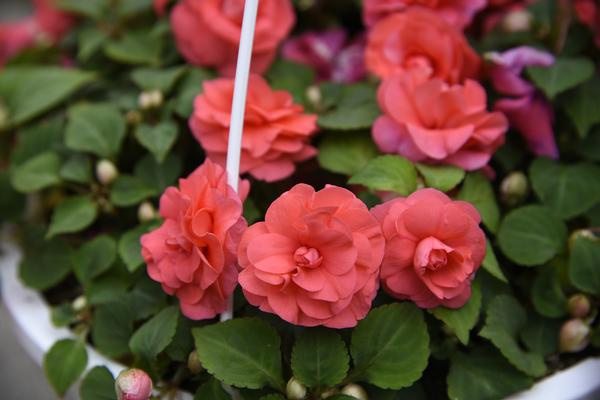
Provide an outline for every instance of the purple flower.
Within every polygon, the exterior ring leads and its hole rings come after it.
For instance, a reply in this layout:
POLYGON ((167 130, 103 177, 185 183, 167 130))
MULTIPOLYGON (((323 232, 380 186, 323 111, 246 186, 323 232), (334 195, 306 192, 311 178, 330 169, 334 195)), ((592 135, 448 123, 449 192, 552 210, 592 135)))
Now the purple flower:
POLYGON ((364 63, 364 50, 366 43, 365 37, 359 37, 352 41, 348 42, 347 33, 342 29, 332 29, 324 32, 308 32, 290 39, 285 43, 282 52, 285 59, 308 65, 315 69, 319 80, 331 80, 339 82, 354 82, 363 79, 366 74, 364 63))
POLYGON ((529 82, 521 77, 524 68, 532 66, 549 67, 555 62, 555 58, 548 52, 525 46, 521 46, 501 53, 489 53, 486 58, 493 63, 490 72, 490 78, 495 89, 500 93, 512 97, 499 100, 495 103, 495 109, 503 112, 509 120, 511 126, 520 132, 527 143, 530 150, 537 156, 545 156, 557 159, 559 155, 552 127, 554 120, 554 114, 551 106, 540 92, 529 82))

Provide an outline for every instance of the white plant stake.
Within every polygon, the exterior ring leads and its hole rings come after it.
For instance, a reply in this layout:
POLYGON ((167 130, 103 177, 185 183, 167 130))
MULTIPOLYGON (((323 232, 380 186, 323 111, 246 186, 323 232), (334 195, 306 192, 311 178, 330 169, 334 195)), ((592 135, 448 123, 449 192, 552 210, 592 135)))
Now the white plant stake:
MULTIPOLYGON (((238 188, 240 159, 245 109, 253 43, 258 6, 258 0, 246 0, 245 4, 235 79, 228 144, 226 169, 228 178, 228 182, 237 193, 238 188)), ((229 297, 227 309, 219 316, 222 322, 233 318, 233 295, 229 297)))

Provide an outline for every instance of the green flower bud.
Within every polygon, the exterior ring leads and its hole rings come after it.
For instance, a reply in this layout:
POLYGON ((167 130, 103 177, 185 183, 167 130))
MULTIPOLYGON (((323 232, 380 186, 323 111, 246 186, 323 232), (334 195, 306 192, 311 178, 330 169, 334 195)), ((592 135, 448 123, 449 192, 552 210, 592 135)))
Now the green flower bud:
POLYGON ((96 165, 96 175, 99 182, 105 185, 112 183, 118 176, 119 172, 116 166, 110 160, 102 159, 96 165))
POLYGON ((568 299, 567 308, 570 315, 575 318, 583 318, 589 315, 591 308, 591 304, 589 299, 586 295, 582 294, 575 294, 568 299))
POLYGON ((521 171, 517 171, 511 173, 503 179, 500 186, 501 198, 504 204, 512 207, 517 205, 524 201, 528 195, 529 190, 529 186, 527 178, 521 171))
POLYGON ((138 210, 138 218, 141 223, 147 222, 157 218, 157 212, 154 206, 148 201, 144 201, 139 205, 138 210))
POLYGON ((533 18, 530 12, 524 9, 522 10, 515 10, 507 13, 503 19, 501 25, 504 31, 510 33, 530 31, 531 27, 533 18))
POLYGON ((198 356, 197 352, 194 350, 189 354, 187 362, 188 369, 194 374, 199 374, 204 371, 204 368, 201 363, 198 356))

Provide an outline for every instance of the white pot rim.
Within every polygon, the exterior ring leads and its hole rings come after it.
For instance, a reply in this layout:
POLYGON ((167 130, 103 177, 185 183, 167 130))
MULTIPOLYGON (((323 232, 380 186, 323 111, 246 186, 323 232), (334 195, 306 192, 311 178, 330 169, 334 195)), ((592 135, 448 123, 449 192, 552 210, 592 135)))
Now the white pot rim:
MULTIPOLYGON (((17 338, 28 354, 38 365, 42 365, 44 355, 56 341, 67 338, 75 338, 74 334, 66 328, 58 328, 51 324, 50 309, 48 305, 38 292, 24 286, 18 276, 18 267, 21 257, 21 253, 17 247, 11 244, 4 242, 1 249, 0 262, 0 292, 4 303, 13 321, 13 325, 17 338)), ((505 400, 575 400, 582 399, 600 390, 600 358, 589 358, 565 370, 560 371, 542 380, 526 391, 511 396, 505 400)), ((88 356, 87 371, 97 366, 106 366, 115 377, 126 367, 103 356, 90 346, 87 346, 88 356)), ((186 392, 178 395, 178 400, 191 400, 192 396, 186 392)))

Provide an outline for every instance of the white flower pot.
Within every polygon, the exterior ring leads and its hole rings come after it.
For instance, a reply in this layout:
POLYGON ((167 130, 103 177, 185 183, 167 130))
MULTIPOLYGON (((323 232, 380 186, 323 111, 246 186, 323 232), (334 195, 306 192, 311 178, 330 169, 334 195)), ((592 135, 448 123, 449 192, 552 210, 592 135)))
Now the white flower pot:
MULTIPOLYGON (((74 336, 67 328, 58 328, 52 325, 50 318, 50 309, 39 293, 24 286, 18 278, 18 266, 21 255, 19 250, 15 246, 5 243, 1 246, 3 252, 0 256, 0 288, 2 299, 12 318, 12 325, 18 339, 29 355, 41 366, 44 355, 55 341, 74 336)), ((539 382, 529 390, 512 396, 508 400, 588 400, 600 399, 600 358, 590 358, 568 369, 559 372, 539 382)), ((96 366, 106 366, 115 376, 125 367, 104 357, 88 345, 88 370, 96 366)), ((188 400, 193 397, 187 393, 180 393, 176 399, 181 400, 188 400)), ((76 388, 72 388, 67 397, 71 399, 78 399, 76 388)))

